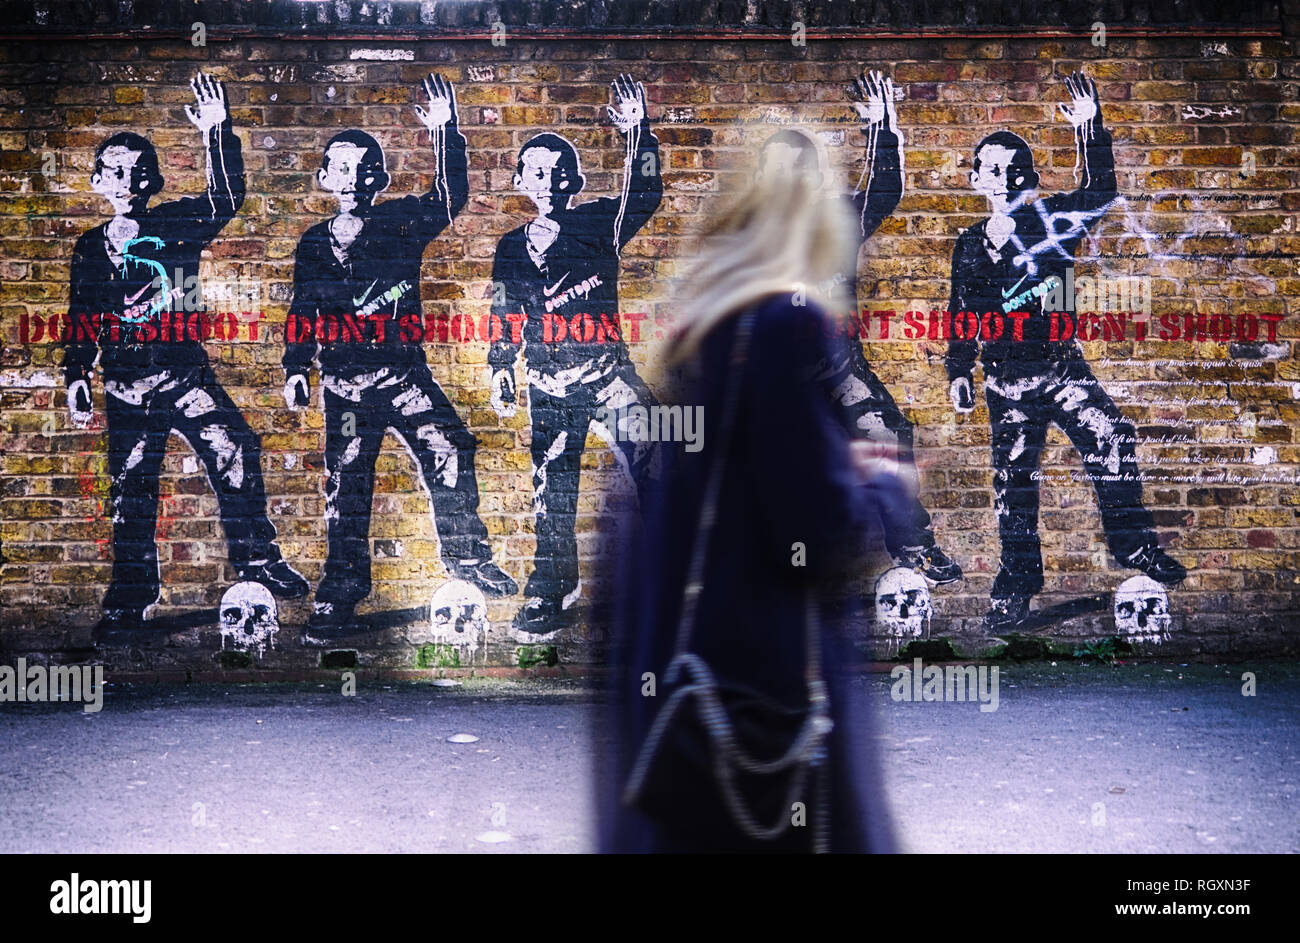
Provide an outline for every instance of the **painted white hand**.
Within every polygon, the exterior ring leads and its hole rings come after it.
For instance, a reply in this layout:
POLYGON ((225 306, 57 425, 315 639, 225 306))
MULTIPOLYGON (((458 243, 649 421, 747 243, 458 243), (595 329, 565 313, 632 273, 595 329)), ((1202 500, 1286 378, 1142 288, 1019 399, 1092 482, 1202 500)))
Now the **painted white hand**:
POLYGON ((985 228, 986 234, 993 247, 1000 250, 1010 238, 1015 230, 1015 218, 1005 213, 996 213, 989 218, 985 228))
POLYGON ((622 74, 612 84, 615 105, 607 107, 607 112, 611 120, 621 133, 627 133, 640 124, 646 115, 645 91, 642 83, 633 81, 630 75, 622 74))
POLYGON ((417 116, 426 129, 432 131, 453 122, 456 114, 456 101, 454 87, 439 75, 432 73, 422 81, 428 101, 427 109, 419 104, 414 105, 417 116))
POLYGON ((75 428, 87 428, 93 420, 93 407, 88 382, 84 380, 77 380, 67 387, 67 400, 70 418, 75 428))
POLYGON ((191 80, 190 84, 196 99, 195 105, 186 106, 185 111, 188 118, 200 131, 205 133, 221 124, 226 120, 228 113, 225 91, 221 83, 207 74, 200 72, 191 80))
POLYGON ((293 375, 286 381, 283 392, 284 397, 287 407, 295 412, 303 409, 309 399, 309 384, 307 378, 301 375, 293 375))
POLYGON ((864 70, 863 75, 855 79, 853 90, 856 97, 854 107, 863 123, 877 125, 884 122, 888 113, 888 107, 892 105, 892 81, 877 71, 868 72, 864 70))
POLYGON ((974 411, 975 406, 972 380, 966 377, 958 377, 951 382, 949 392, 955 411, 960 414, 968 414, 974 411))
POLYGON ((510 418, 515 414, 517 406, 515 384, 512 370, 507 369, 493 371, 490 382, 490 404, 500 418, 510 418))
POLYGON ((1066 78, 1067 88, 1071 97, 1071 103, 1058 106, 1067 121, 1077 128, 1093 120, 1099 114, 1099 105, 1095 83, 1082 73, 1076 73, 1066 78))

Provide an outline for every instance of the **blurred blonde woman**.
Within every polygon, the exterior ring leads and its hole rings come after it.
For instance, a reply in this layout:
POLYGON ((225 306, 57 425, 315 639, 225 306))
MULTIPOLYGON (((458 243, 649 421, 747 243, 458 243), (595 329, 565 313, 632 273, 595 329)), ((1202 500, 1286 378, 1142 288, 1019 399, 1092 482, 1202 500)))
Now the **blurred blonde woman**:
POLYGON ((705 336, 758 301, 772 295, 789 295, 795 307, 808 300, 821 309, 810 312, 814 317, 852 305, 833 276, 854 264, 853 220, 842 206, 828 207, 813 174, 803 171, 792 154, 788 160, 774 159, 733 201, 708 223, 702 234, 701 252, 676 294, 682 318, 668 361, 678 364, 696 355, 705 336))
POLYGON ((850 301, 836 294, 834 274, 854 265, 853 220, 818 194, 814 176, 795 169, 760 174, 705 228, 697 260, 677 293, 681 321, 667 358, 684 376, 682 407, 703 407, 703 448, 694 452, 666 443, 664 482, 643 506, 644 527, 621 550, 612 613, 611 764, 602 774, 602 847, 608 851, 843 852, 886 851, 892 847, 872 768, 860 688, 846 671, 860 660, 842 634, 836 584, 880 534, 880 521, 902 497, 886 446, 850 442, 829 391, 816 378, 835 341, 831 312, 849 311, 850 301))

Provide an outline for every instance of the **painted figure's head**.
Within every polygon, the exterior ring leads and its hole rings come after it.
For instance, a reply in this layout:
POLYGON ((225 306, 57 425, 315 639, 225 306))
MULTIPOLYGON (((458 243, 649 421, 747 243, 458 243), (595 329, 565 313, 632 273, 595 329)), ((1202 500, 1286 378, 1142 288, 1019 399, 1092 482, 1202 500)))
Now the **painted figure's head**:
POLYGON ((821 188, 823 176, 820 154, 813 139, 802 132, 791 129, 783 129, 769 136, 762 146, 755 178, 760 181, 769 176, 782 176, 789 178, 797 174, 805 176, 810 188, 815 191, 821 188))
POLYGON ((108 137, 96 151, 94 169, 90 180, 92 189, 107 199, 117 214, 126 215, 143 210, 152 196, 162 190, 164 182, 160 172, 156 150, 146 138, 130 132, 121 132, 108 137))
POLYGON ((987 197, 995 212, 1005 213, 1017 208, 1026 192, 1035 189, 1039 183, 1039 177, 1034 168, 1032 151, 1024 139, 1009 131, 998 131, 987 136, 976 146, 970 180, 972 187, 987 197))
POLYGON ((349 213, 369 208, 376 196, 384 191, 390 183, 381 146, 372 136, 360 130, 352 129, 340 133, 331 138, 323 152, 321 169, 317 172, 317 180, 322 188, 336 197, 339 203, 340 212, 349 213))
POLYGON ((547 217, 555 210, 564 210, 585 185, 585 178, 581 171, 579 154, 570 142, 561 136, 548 132, 537 135, 524 144, 519 153, 513 181, 516 190, 528 196, 536 206, 539 216, 547 217))

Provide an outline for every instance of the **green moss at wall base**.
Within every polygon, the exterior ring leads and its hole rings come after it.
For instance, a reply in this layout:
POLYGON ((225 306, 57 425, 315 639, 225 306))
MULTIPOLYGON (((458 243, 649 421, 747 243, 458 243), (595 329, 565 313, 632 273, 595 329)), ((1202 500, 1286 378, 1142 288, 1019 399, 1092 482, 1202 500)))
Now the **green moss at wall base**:
POLYGON ((431 643, 420 646, 417 650, 415 656, 415 666, 422 669, 433 668, 456 668, 461 667, 460 654, 456 647, 445 643, 431 643))
POLYGON ((520 647, 516 652, 517 664, 522 668, 531 668, 539 666, 553 667, 559 663, 558 652, 554 645, 531 645, 520 647))
POLYGON ((244 651, 222 651, 218 653, 218 662, 223 669, 230 669, 251 668, 253 665, 253 657, 248 653, 244 651))

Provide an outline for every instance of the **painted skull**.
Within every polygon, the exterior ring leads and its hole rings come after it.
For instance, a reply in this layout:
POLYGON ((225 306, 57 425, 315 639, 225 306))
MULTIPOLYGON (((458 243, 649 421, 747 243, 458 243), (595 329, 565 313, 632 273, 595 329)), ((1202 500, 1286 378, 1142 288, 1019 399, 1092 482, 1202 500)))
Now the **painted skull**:
POLYGON ((1114 615, 1116 631, 1132 642, 1149 642, 1158 643, 1168 637, 1171 618, 1167 594, 1162 586, 1146 575, 1138 575, 1125 580, 1116 590, 1114 600, 1114 615))
POLYGON ((875 587, 876 621, 884 635, 906 638, 920 637, 928 627, 933 611, 928 587, 923 577, 913 569, 899 566, 885 571, 877 580, 875 587))
POLYGON ((278 613, 275 600, 268 588, 258 582, 239 582, 230 587, 223 596, 219 608, 219 625, 224 649, 228 643, 235 649, 263 651, 278 630, 278 613))
POLYGON ((487 619, 485 598, 481 590, 469 582, 453 579, 441 586, 434 595, 430 605, 430 621, 434 634, 439 640, 458 646, 467 646, 472 652, 477 646, 480 633, 485 633, 489 627, 487 619))

